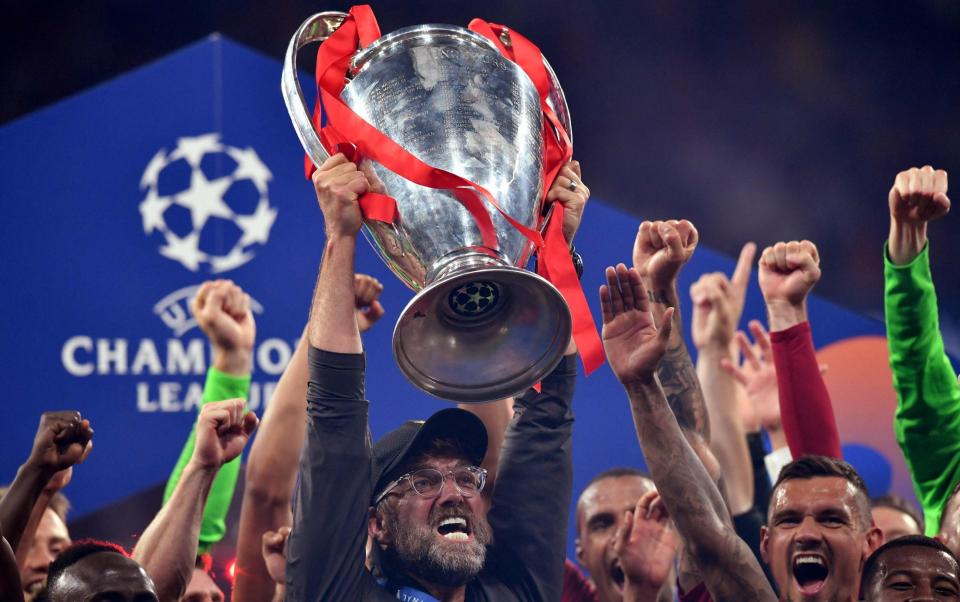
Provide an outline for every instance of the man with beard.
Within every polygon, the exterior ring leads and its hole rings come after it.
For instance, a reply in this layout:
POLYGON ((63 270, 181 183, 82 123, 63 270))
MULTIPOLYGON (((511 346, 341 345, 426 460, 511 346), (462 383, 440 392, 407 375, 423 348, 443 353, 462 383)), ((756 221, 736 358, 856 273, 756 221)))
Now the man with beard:
POLYGON ((861 568, 866 559, 882 542, 882 533, 872 522, 869 499, 862 479, 850 465, 843 461, 823 456, 807 456, 785 466, 773 490, 767 525, 761 532, 761 550, 765 562, 769 565, 781 592, 781 599, 794 600, 851 602, 857 600, 861 568))
POLYGON ((631 468, 613 468, 598 474, 586 487, 578 500, 576 512, 577 539, 576 552, 578 562, 589 571, 591 581, 596 591, 590 598, 599 602, 630 602, 642 600, 674 600, 672 577, 678 541, 651 479, 640 470, 631 468))
MULTIPOLYGON (((286 599, 305 602, 382 600, 453 601, 560 600, 562 582, 567 515, 572 485, 571 434, 573 417, 570 405, 576 374, 576 348, 571 340, 563 361, 542 381, 540 392, 531 390, 515 399, 515 415, 504 438, 495 493, 484 497, 485 472, 480 467, 488 442, 482 421, 468 412, 454 408, 442 410, 423 423, 409 422, 384 437, 371 450, 364 393, 364 356, 355 316, 353 286, 356 240, 362 220, 357 199, 371 188, 367 176, 339 152, 321 165, 313 177, 325 224, 326 242, 308 324, 309 369, 307 441, 301 456, 299 483, 294 495, 294 524, 287 543, 286 599), (382 576, 378 579, 365 568, 365 545, 369 534, 382 576)), ((589 192, 580 180, 579 167, 574 161, 563 168, 546 199, 559 201, 565 206, 564 235, 571 242, 589 192)))
POLYGON ((919 600, 934 602, 952 602, 960 600, 960 565, 952 552, 939 540, 919 535, 906 535, 889 542, 877 549, 866 562, 863 573, 862 590, 864 602, 901 602, 919 600))

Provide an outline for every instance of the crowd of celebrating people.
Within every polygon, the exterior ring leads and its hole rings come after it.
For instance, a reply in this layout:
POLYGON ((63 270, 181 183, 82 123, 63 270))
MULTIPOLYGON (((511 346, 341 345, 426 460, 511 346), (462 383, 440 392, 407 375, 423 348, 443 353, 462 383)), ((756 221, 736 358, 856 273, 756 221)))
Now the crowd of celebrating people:
MULTIPOLYGON (((890 230, 883 256, 889 358, 898 402, 894 427, 923 511, 884 491, 871 498, 863 480, 843 458, 832 404, 813 345, 806 300, 821 276, 818 248, 810 241, 782 241, 761 250, 756 266, 768 321, 750 320, 747 333, 738 330, 758 248, 747 242, 732 274, 704 273, 689 290, 696 362, 685 345, 677 278, 698 247, 698 230, 687 220, 645 221, 639 227, 630 263, 607 267, 599 294, 606 360, 624 389, 648 471, 613 464, 578 493, 575 525, 566 524, 573 493, 572 438, 577 348, 572 338, 562 360, 537 388, 510 399, 443 409, 423 421, 409 421, 372 443, 364 388, 365 360, 361 335, 383 317, 378 280, 355 272, 354 257, 362 218, 357 199, 371 188, 367 174, 339 153, 313 173, 327 238, 306 328, 261 421, 245 407, 256 329, 248 295, 232 281, 205 282, 191 306, 214 350, 198 418, 168 484, 162 508, 144 529, 131 553, 105 540, 70 541, 64 488, 71 482, 72 467, 93 454, 94 426, 77 411, 45 412, 32 448, 0 501, 0 601, 218 601, 226 598, 211 579, 208 552, 226 533, 225 519, 241 469, 239 456, 253 437, 245 469, 233 601, 597 601, 829 601, 960 600, 960 385, 943 345, 929 260, 927 224, 948 213, 947 174, 928 166, 901 171, 889 193, 890 230), (566 557, 567 527, 576 532, 576 562, 566 557)), ((568 164, 546 196, 565 207, 564 234, 571 245, 590 195, 577 162, 568 164)))

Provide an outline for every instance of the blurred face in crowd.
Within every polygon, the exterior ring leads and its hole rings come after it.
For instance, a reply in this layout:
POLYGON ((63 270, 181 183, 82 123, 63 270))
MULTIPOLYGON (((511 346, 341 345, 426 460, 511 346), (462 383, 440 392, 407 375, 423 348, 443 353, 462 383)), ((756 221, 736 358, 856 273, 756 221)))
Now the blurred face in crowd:
POLYGON ((158 602, 154 584, 143 568, 133 560, 117 553, 109 552, 101 552, 84 557, 67 568, 49 587, 49 595, 51 602, 158 602))
MULTIPOLYGON (((492 542, 491 530, 487 521, 488 502, 483 494, 463 495, 453 481, 453 476, 447 474, 440 494, 433 498, 420 495, 414 491, 409 479, 404 479, 378 504, 375 515, 370 522, 370 535, 400 569, 422 581, 447 587, 463 585, 478 574, 485 564, 486 545, 492 542)), ((434 468, 445 474, 459 467, 471 466, 471 462, 464 458, 448 457, 425 457, 408 470, 434 468)))
POLYGON ((53 509, 47 508, 42 517, 20 573, 25 595, 25 599, 29 602, 46 584, 48 568, 51 563, 70 542, 69 533, 65 523, 53 509))
POLYGON ((868 555, 882 543, 882 536, 879 530, 871 525, 865 497, 852 483, 837 475, 783 481, 773 492, 767 524, 762 531, 761 551, 775 578, 783 599, 794 601, 854 601, 858 593, 862 566, 868 555))
POLYGON ((653 481, 640 475, 625 475, 602 479, 590 485, 582 494, 577 506, 577 529, 576 552, 578 562, 589 571, 601 602, 620 602, 623 596, 624 573, 614 550, 614 535, 623 521, 625 512, 634 509, 641 496, 654 489, 653 481))
POLYGON ((224 595, 212 578, 203 568, 195 567, 192 574, 184 596, 180 598, 180 602, 223 602, 224 595))
POLYGON ((878 570, 872 575, 869 583, 864 583, 864 601, 869 602, 904 602, 908 601, 951 602, 960 601, 960 584, 956 563, 946 552, 925 546, 914 546, 910 545, 891 548, 883 553, 882 557, 878 559, 878 570))
POLYGON ((887 506, 876 506, 871 509, 871 514, 875 525, 880 529, 883 534, 885 542, 907 535, 915 535, 922 534, 920 527, 912 516, 895 508, 887 506))

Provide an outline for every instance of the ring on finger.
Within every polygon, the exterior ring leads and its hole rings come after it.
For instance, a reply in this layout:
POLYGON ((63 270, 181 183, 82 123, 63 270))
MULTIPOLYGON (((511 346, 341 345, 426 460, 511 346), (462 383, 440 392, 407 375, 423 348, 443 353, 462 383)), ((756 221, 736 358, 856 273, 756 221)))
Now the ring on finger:
POLYGON ((567 186, 568 190, 572 192, 576 191, 578 184, 574 179, 570 178, 570 180, 567 186))

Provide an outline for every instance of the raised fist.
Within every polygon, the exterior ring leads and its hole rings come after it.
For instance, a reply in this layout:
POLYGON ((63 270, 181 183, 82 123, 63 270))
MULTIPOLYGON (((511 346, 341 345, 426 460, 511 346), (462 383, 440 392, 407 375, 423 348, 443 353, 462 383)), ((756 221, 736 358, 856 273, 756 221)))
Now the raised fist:
POLYGON ((214 367, 223 372, 238 375, 248 375, 251 371, 251 358, 256 335, 256 327, 254 318, 250 308, 250 297, 238 286, 229 280, 205 281, 191 304, 191 309, 200 327, 213 345, 214 357, 214 367))
POLYGON ((384 314, 384 309, 378 300, 383 290, 383 285, 376 279, 371 276, 363 274, 354 274, 354 283, 356 316, 359 332, 363 333, 370 329, 384 314))
POLYGON ((88 420, 82 418, 78 411, 46 412, 42 415, 28 462, 48 478, 52 478, 58 471, 63 471, 84 460, 92 447, 92 437, 94 432, 88 420))
POLYGON ((895 182, 889 193, 889 206, 892 219, 905 223, 929 222, 944 216, 950 209, 950 201, 946 194, 948 189, 948 173, 943 170, 936 170, 928 165, 921 168, 913 168, 900 172, 896 177, 895 182))
POLYGON ((806 320, 806 298, 820 278, 819 256, 816 247, 811 241, 801 241, 779 242, 763 251, 759 264, 759 284, 770 315, 770 331, 779 331, 806 320))
POLYGON ((279 528, 277 532, 271 531, 267 531, 262 534, 262 556, 268 572, 275 583, 282 585, 285 583, 286 553, 286 542, 291 531, 291 527, 285 526, 279 528))
POLYGON ((640 225, 633 251, 634 266, 639 274, 657 289, 666 286, 673 286, 680 270, 690 259, 698 243, 698 233, 693 224, 686 220, 671 220, 669 221, 645 221, 640 225))
POLYGON ((950 201, 947 196, 948 182, 947 171, 938 170, 928 165, 921 168, 913 168, 899 173, 889 193, 889 206, 891 217, 891 228, 888 248, 891 260, 896 264, 901 265, 908 263, 920 253, 926 243, 926 224, 943 216, 950 211, 950 201))
POLYGON ((215 470, 240 455, 258 423, 255 413, 245 410, 245 403, 242 398, 209 403, 203 406, 198 417, 196 428, 196 443, 192 460, 202 468, 215 470))
POLYGON ((327 238, 341 235, 356 236, 362 224, 362 215, 357 200, 370 189, 370 183, 367 177, 355 163, 349 161, 343 153, 337 153, 325 161, 314 173, 312 177, 319 204, 324 217, 327 238))
POLYGON ((568 244, 572 244, 573 239, 582 219, 586 204, 590 195, 590 189, 582 182, 581 168, 578 161, 570 161, 561 169, 548 192, 546 199, 547 203, 559 202, 564 208, 564 214, 562 230, 568 244))

